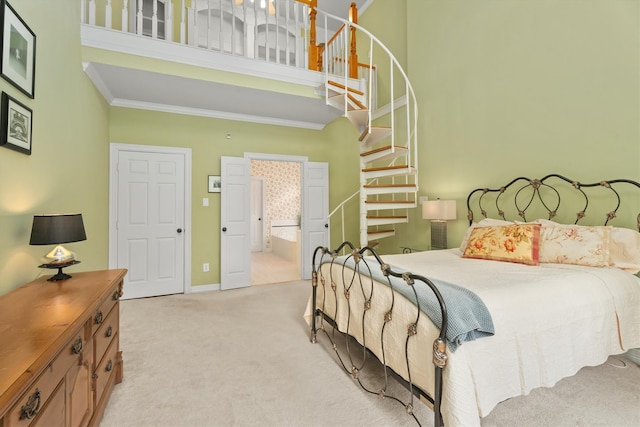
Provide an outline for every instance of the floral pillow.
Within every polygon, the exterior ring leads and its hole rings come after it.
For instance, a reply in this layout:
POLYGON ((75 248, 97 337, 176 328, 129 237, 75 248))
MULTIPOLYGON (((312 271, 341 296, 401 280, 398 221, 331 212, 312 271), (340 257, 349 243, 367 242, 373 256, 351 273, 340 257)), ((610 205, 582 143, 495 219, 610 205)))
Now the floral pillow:
POLYGON ((494 226, 499 225, 510 225, 514 223, 512 222, 498 219, 488 218, 484 218, 477 223, 471 224, 467 230, 466 234, 461 243, 460 249, 463 253, 468 243, 469 238, 473 230, 478 227, 494 226))
POLYGON ((538 265, 539 261, 539 254, 540 224, 511 224, 507 225, 476 227, 472 229, 466 246, 463 252, 463 257, 470 258, 483 259, 521 263, 531 265, 538 265))
POLYGON ((605 267, 610 265, 610 235, 613 227, 607 226, 587 226, 559 224, 548 220, 538 220, 542 225, 540 237, 540 246, 539 261, 543 263, 572 264, 597 267, 605 267))

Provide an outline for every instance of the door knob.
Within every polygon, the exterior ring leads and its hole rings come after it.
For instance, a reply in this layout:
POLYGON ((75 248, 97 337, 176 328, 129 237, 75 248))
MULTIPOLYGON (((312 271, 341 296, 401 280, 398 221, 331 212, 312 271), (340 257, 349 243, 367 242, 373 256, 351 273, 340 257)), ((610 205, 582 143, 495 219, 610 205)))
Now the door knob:
POLYGON ((328 228, 328 224, 325 224, 324 227, 327 228, 328 228))
POLYGON ((183 229, 182 231, 182 228, 178 228, 177 231, 177 233, 182 233, 183 229))
POLYGON ((223 232, 226 232, 227 230, 226 226, 225 228, 224 226, 222 229, 223 232))

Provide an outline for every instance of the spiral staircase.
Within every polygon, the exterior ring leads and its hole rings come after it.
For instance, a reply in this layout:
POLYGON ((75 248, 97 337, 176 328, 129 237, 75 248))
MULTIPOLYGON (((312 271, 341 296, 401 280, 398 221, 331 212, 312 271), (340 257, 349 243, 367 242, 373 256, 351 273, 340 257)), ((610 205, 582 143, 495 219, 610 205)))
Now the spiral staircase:
MULTIPOLYGON (((357 131, 360 150, 360 188, 331 212, 330 219, 339 213, 343 216, 346 205, 359 200, 359 246, 376 246, 379 240, 396 235, 395 225, 409 221, 409 210, 417 207, 418 178, 417 159, 417 105, 412 87, 404 71, 392 53, 373 35, 357 24, 357 11, 350 14, 350 21, 326 14, 324 18, 340 20, 344 26, 319 50, 322 57, 318 60, 325 74, 324 94, 327 104, 341 111, 357 131), (360 46, 368 44, 367 61, 362 63, 362 54, 358 56, 355 44, 356 37, 360 46), (382 99, 386 104, 382 107, 376 107, 382 99)), ((343 239, 345 241, 345 230, 342 224, 343 239)))

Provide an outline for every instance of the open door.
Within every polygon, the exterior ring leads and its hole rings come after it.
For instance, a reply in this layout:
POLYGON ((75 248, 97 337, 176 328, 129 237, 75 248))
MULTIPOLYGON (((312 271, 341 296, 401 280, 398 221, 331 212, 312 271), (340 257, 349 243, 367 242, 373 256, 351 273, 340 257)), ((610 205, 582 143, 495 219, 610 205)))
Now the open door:
POLYGON ((220 218, 221 228, 220 256, 221 264, 221 289, 225 290, 249 286, 251 281, 250 251, 251 237, 250 229, 251 223, 250 219, 251 211, 250 160, 246 158, 223 157, 221 159, 221 214, 220 218))
POLYGON ((304 172, 303 173, 302 222, 301 226, 302 232, 302 254, 301 258, 302 262, 302 278, 306 280, 311 279, 311 266, 313 251, 318 246, 327 246, 329 233, 328 208, 329 201, 328 170, 328 163, 306 162, 303 165, 304 172))

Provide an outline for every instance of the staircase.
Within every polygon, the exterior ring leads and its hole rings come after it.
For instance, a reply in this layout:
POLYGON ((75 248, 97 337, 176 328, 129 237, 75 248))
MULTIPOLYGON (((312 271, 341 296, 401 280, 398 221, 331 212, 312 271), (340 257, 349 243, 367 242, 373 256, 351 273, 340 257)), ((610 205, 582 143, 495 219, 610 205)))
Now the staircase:
MULTIPOLYGON (((369 32, 352 21, 357 14, 351 14, 352 22, 330 15, 324 19, 337 19, 344 25, 323 48, 322 64, 325 77, 324 93, 327 104, 341 111, 356 129, 359 136, 355 142, 360 145, 360 189, 344 201, 331 213, 330 217, 339 212, 344 216, 344 207, 359 195, 360 228, 359 233, 360 247, 377 245, 379 240, 395 235, 395 225, 408 222, 409 210, 417 206, 418 179, 417 160, 417 138, 416 131, 417 109, 414 93, 406 75, 392 53, 369 32), (356 33, 361 46, 364 39, 369 45, 367 62, 362 62, 355 53, 355 43, 356 33), (380 109, 375 107, 380 100, 386 100, 386 105, 380 109), (377 66, 376 62, 385 66, 377 66)), ((318 15, 324 15, 322 11, 318 9, 318 15)))

